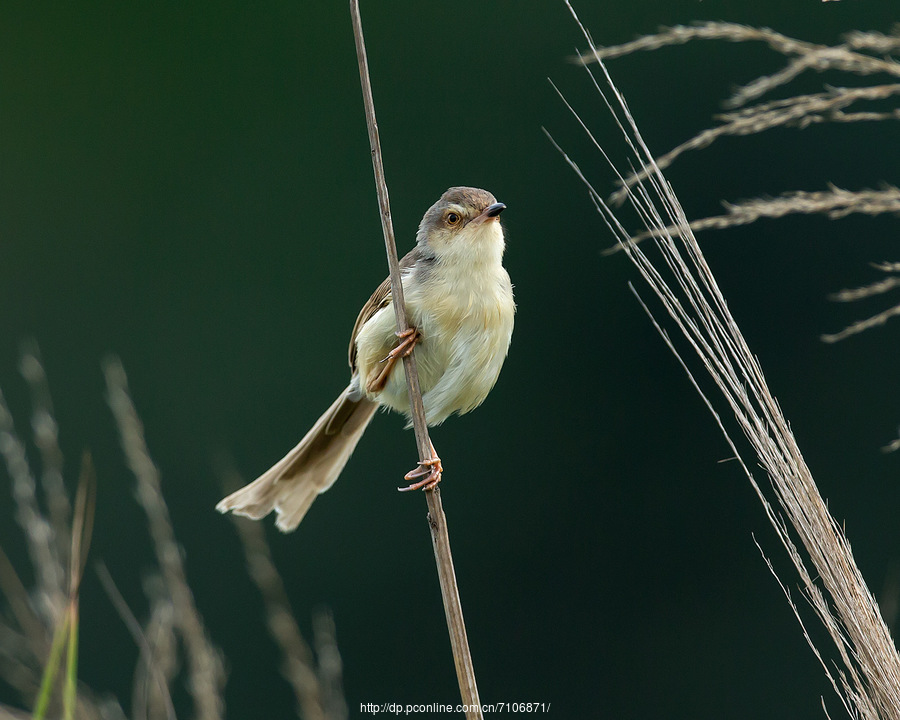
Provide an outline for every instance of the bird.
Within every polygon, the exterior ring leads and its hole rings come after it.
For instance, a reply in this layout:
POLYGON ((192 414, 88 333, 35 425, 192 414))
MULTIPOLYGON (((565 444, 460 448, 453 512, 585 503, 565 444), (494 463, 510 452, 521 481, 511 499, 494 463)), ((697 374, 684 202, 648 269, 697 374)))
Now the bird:
MULTIPOLYGON (((515 311, 512 282, 502 263, 506 241, 499 215, 507 208, 487 190, 460 186, 449 188, 425 213, 418 227, 415 246, 399 263, 409 329, 402 333, 396 332, 390 277, 380 284, 360 311, 352 331, 349 347, 350 383, 293 449, 254 481, 219 501, 217 509, 258 520, 276 511, 276 526, 285 533, 296 529, 317 496, 333 486, 379 406, 410 416, 410 403, 401 359, 414 351, 427 424, 437 426, 455 413, 462 415, 480 406, 496 383, 511 342, 515 311)), ((441 479, 443 467, 432 445, 431 456, 404 477, 415 482, 400 490, 433 489, 441 479)))

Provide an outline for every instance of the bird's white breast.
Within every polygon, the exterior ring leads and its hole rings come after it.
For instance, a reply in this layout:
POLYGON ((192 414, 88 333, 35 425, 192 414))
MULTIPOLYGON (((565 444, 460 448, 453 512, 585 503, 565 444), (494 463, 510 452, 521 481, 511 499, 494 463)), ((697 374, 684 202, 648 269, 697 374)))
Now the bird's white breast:
MULTIPOLYGON (((415 352, 428 425, 439 424, 451 414, 468 412, 480 404, 496 382, 510 344, 515 309, 510 278, 500 262, 502 243, 499 252, 481 258, 476 252, 465 258, 442 258, 428 267, 413 271, 404 277, 404 292, 410 322, 422 333, 415 352)), ((365 379, 386 352, 395 342, 393 309, 389 306, 379 311, 360 332, 357 341, 360 377, 365 379)), ((409 409, 405 375, 398 366, 381 392, 369 396, 382 404, 408 415, 409 409)))

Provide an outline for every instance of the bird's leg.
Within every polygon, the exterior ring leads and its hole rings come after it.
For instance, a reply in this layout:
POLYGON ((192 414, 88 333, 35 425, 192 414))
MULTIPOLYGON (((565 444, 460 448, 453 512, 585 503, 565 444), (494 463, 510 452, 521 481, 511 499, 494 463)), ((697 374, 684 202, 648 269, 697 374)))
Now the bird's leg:
POLYGON ((413 352, 415 345, 421 340, 421 334, 416 328, 410 327, 405 330, 394 332, 398 339, 398 343, 390 352, 386 358, 381 362, 385 362, 399 358, 408 357, 413 352))
POLYGON ((379 373, 366 384, 366 391, 370 394, 377 393, 384 389, 393 368, 398 359, 406 358, 410 355, 421 338, 421 333, 415 328, 409 328, 403 332, 399 331, 394 334, 398 337, 398 342, 385 358, 380 361, 383 366, 379 373))
POLYGON ((430 445, 431 453, 431 457, 425 460, 419 461, 418 467, 405 475, 405 480, 410 481, 416 481, 406 487, 398 488, 399 491, 404 492, 420 489, 429 490, 433 490, 440 482, 443 469, 440 460, 432 443, 430 445), (418 478, 423 478, 417 481, 418 478))

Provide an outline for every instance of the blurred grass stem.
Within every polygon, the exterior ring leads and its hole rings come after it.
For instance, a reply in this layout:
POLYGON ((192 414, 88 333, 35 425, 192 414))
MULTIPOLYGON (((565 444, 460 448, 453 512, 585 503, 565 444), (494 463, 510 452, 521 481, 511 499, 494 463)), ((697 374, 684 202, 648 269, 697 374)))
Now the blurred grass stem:
POLYGON ((63 617, 55 632, 48 660, 44 670, 33 716, 34 720, 42 720, 46 715, 52 698, 57 673, 65 650, 65 675, 63 681, 63 720, 74 720, 77 706, 78 631, 79 627, 78 596, 93 528, 96 492, 96 483, 90 455, 84 454, 72 522, 68 600, 63 617))
POLYGON ((225 683, 225 674, 221 658, 208 637, 188 583, 181 550, 176 540, 169 513, 162 494, 159 471, 149 454, 142 425, 129 393, 126 374, 119 359, 109 359, 105 365, 108 400, 121 436, 121 443, 129 466, 137 480, 137 496, 148 517, 149 528, 178 630, 183 640, 188 663, 189 686, 198 720, 221 720, 224 716, 224 703, 221 693, 225 683))

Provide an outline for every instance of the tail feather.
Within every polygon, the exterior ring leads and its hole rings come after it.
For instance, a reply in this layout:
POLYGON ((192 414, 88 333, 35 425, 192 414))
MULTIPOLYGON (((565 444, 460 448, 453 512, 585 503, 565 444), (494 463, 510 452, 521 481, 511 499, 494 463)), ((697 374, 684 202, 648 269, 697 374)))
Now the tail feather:
POLYGON ((347 462, 377 408, 377 404, 365 399, 351 399, 349 386, 319 419, 301 441, 280 461, 254 481, 220 501, 216 509, 223 513, 228 511, 254 519, 261 519, 274 510, 277 514, 276 526, 285 533, 295 530, 317 496, 331 487, 347 462))

